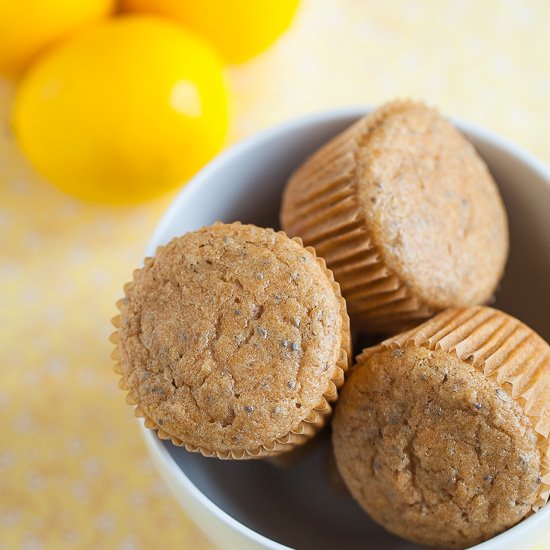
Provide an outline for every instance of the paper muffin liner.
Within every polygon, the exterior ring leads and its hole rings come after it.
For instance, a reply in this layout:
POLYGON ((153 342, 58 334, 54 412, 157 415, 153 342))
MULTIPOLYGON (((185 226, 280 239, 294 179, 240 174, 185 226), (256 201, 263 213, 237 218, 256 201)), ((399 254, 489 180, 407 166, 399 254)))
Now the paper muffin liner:
MULTIPOLYGON (((345 301, 342 295, 339 284, 335 281, 332 271, 328 269, 325 260, 317 255, 315 249, 309 246, 305 248, 313 257, 328 278, 340 304, 340 311, 342 319, 342 339, 333 374, 319 400, 303 420, 286 434, 254 448, 249 449, 223 450, 206 448, 188 443, 168 433, 151 418, 146 413, 139 405, 139 400, 131 391, 126 382, 120 363, 120 352, 119 348, 120 338, 119 330, 125 305, 124 297, 117 301, 116 306, 121 313, 112 319, 112 324, 116 329, 108 339, 115 345, 111 355, 115 362, 113 369, 120 377, 118 387, 126 392, 126 402, 134 408, 134 415, 144 419, 144 427, 155 431, 160 440, 171 440, 172 444, 184 447, 187 451, 200 453, 204 456, 227 460, 234 459, 252 459, 277 456, 292 450, 308 441, 325 426, 332 412, 331 404, 338 399, 338 391, 342 386, 352 358, 350 323, 345 301)), ((133 283, 126 283, 123 288, 125 296, 133 283)), ((149 257, 144 259, 144 266, 148 265, 154 260, 149 257)), ((303 242, 299 237, 291 238, 303 247, 303 242)), ((136 269, 133 273, 133 280, 140 270, 136 269)), ((156 255, 164 247, 160 246, 156 249, 156 255)), ((284 231, 277 232, 289 238, 284 231)), ((233 224, 242 225, 240 221, 233 224)))
POLYGON ((412 326, 433 315, 436 311, 413 295, 410 288, 387 266, 379 248, 375 246, 367 229, 366 219, 358 199, 359 167, 361 158, 361 146, 371 131, 381 124, 386 117, 413 103, 409 101, 397 101, 388 104, 360 120, 337 136, 316 152, 292 175, 285 189, 281 214, 282 227, 290 235, 299 235, 306 245, 314 246, 320 256, 324 257, 338 282, 346 299, 350 316, 358 327, 380 333, 412 326))
POLYGON ((529 419, 537 436, 537 441, 541 454, 541 482, 538 496, 532 507, 534 512, 547 503, 550 493, 550 346, 534 331, 518 320, 501 311, 482 306, 465 308, 452 308, 444 311, 425 323, 409 331, 388 339, 376 346, 364 350, 357 358, 357 363, 362 363, 380 350, 400 348, 408 346, 421 346, 431 350, 440 350, 454 355, 495 381, 502 390, 518 404, 529 419))

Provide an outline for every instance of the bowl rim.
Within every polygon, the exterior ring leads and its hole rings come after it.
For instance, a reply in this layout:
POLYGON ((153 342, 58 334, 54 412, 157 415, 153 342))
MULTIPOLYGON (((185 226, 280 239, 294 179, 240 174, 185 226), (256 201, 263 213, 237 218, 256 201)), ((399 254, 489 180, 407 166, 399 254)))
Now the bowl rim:
MULTIPOLYGON (((289 119, 250 136, 223 151, 198 172, 179 192, 165 211, 153 232, 146 249, 146 256, 154 255, 156 249, 162 238, 184 205, 192 200, 205 180, 209 180, 217 171, 221 171, 237 157, 247 154, 251 149, 262 147, 265 143, 293 132, 299 128, 325 124, 358 118, 373 110, 372 106, 363 106, 359 105, 325 110, 289 119)), ((292 548, 275 541, 257 532, 237 520, 227 513, 200 491, 177 464, 172 456, 152 431, 144 427, 142 420, 138 419, 147 448, 154 458, 158 468, 164 467, 185 492, 206 510, 232 529, 269 550, 292 550, 292 548)), ((534 171, 550 188, 550 169, 530 152, 488 129, 449 115, 449 120, 462 132, 480 141, 491 145, 507 155, 514 158, 534 171)), ((544 509, 523 520, 515 526, 492 538, 473 547, 477 550, 496 550, 503 537, 508 536, 521 537, 534 526, 550 519, 550 502, 544 509)))
MULTIPOLYGON (((261 145, 265 142, 304 126, 336 122, 343 119, 359 118, 372 111, 374 107, 367 105, 336 108, 312 113, 290 119, 251 135, 224 150, 210 161, 184 185, 164 212, 149 240, 146 250, 148 254, 154 253, 156 247, 155 243, 160 241, 163 234, 185 202, 190 201, 204 180, 208 180, 212 174, 221 169, 236 157, 245 154, 251 149, 261 145)), ((464 120, 458 117, 448 116, 449 120, 464 133, 474 135, 477 139, 490 143, 509 155, 515 157, 523 163, 528 165, 542 177, 550 186, 550 168, 528 151, 517 145, 507 138, 501 136, 481 126, 464 120)))

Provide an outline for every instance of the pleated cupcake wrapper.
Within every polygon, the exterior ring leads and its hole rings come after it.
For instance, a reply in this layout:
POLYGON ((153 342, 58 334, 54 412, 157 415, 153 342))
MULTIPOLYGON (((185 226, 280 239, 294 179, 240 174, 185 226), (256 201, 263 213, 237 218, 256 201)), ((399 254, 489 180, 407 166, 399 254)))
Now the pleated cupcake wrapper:
MULTIPOLYGON (((120 375, 119 388, 128 392, 126 396, 126 402, 134 407, 134 416, 144 418, 144 426, 156 431, 158 437, 163 440, 170 440, 175 446, 182 446, 190 452, 198 452, 207 457, 216 457, 220 459, 250 459, 276 456, 289 451, 311 439, 326 423, 332 412, 331 404, 338 399, 338 389, 343 385, 352 355, 351 348, 350 320, 346 308, 346 303, 341 294, 340 287, 323 258, 317 256, 315 249, 311 247, 305 247, 330 280, 333 289, 339 300, 342 319, 342 342, 332 376, 318 403, 299 424, 283 436, 254 448, 234 450, 218 449, 211 449, 194 445, 168 433, 151 418, 146 413, 139 405, 137 397, 133 395, 125 380, 120 361, 120 355, 119 344, 120 338, 118 329, 110 336, 110 340, 115 346, 111 356, 115 361, 114 371, 120 375)), ((116 329, 121 327, 121 315, 117 315, 112 319, 112 323, 116 329)), ((120 312, 124 313, 125 299, 119 299, 116 304, 120 312)), ((123 288, 126 295, 132 283, 126 283, 123 288)), ((147 257, 144 261, 145 266, 149 265, 154 259, 147 257)), ((303 246, 302 240, 295 236, 292 240, 303 246)), ((142 270, 136 269, 133 274, 134 280, 137 273, 142 270)), ((157 247, 157 254, 162 247, 157 247)), ((287 236, 283 230, 280 234, 287 236)), ((234 224, 242 225, 239 221, 234 224)))
POLYGON ((269 456, 265 458, 266 462, 280 469, 285 469, 291 467, 296 464, 301 462, 305 458, 329 440, 328 431, 325 424, 325 427, 321 430, 316 432, 315 436, 309 439, 300 445, 287 452, 273 456, 269 456))
POLYGON ((413 325, 433 315, 435 311, 412 294, 410 289, 385 263, 378 247, 374 245, 366 226, 366 219, 358 199, 359 167, 362 161, 361 146, 370 133, 390 114, 398 111, 412 102, 392 102, 358 121, 315 153, 294 173, 286 188, 282 212, 282 226, 288 234, 300 236, 306 245, 314 246, 318 255, 324 257, 338 282, 347 301, 349 314, 358 327, 374 331, 384 331, 413 325))
POLYGON ((423 324, 409 331, 386 340, 377 346, 365 349, 357 358, 358 363, 362 363, 380 350, 400 348, 408 346, 421 346, 431 350, 441 350, 455 356, 471 365, 497 383, 502 390, 518 404, 529 418, 536 433, 541 456, 542 474, 538 497, 533 506, 535 511, 548 502, 550 491, 550 347, 538 334, 516 319, 500 311, 481 306, 468 308, 454 308, 446 310, 423 324))

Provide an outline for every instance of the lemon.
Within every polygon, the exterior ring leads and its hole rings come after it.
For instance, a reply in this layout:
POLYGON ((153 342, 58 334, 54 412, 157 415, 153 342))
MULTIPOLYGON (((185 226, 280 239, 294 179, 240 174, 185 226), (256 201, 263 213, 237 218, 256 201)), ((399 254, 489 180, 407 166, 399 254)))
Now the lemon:
POLYGON ((97 21, 110 13, 114 6, 114 0, 0 0, 0 74, 12 77, 17 76, 31 61, 35 56, 56 40, 80 29, 89 23, 97 21))
POLYGON ((200 0, 122 0, 122 5, 124 10, 163 14, 183 23, 207 38, 215 45, 226 62, 231 63, 240 63, 249 59, 267 48, 289 27, 298 5, 298 0, 200 0))
POLYGON ((57 47, 33 66, 22 81, 15 98, 13 124, 17 139, 33 164, 50 181, 67 192, 87 200, 106 202, 135 202, 151 197, 181 184, 195 172, 222 147, 228 126, 228 103, 226 86, 218 56, 205 42, 169 21, 151 16, 129 16, 112 19, 90 29, 83 34, 57 47))

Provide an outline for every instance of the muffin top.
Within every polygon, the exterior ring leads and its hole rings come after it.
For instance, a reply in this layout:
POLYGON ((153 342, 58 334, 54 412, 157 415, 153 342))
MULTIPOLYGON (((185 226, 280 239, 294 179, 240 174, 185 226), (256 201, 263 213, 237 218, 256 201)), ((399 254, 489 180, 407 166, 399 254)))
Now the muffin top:
POLYGON ((544 504, 547 494, 548 427, 544 418, 544 398, 548 389, 549 347, 539 336, 513 318, 490 308, 471 308, 445 312, 420 327, 364 352, 342 392, 333 424, 333 440, 338 467, 353 496, 372 517, 392 532, 419 543, 446 547, 461 548, 478 543, 517 523, 528 513, 544 504))
POLYGON ((355 371, 344 388, 334 422, 334 442, 339 469, 353 495, 372 517, 394 533, 421 543, 461 548, 481 541, 516 523, 529 511, 537 493, 540 474, 540 460, 535 436, 526 419, 510 400, 499 396, 498 386, 458 359, 443 352, 411 347, 380 352, 355 371))
POLYGON ((323 395, 334 390, 333 379, 340 379, 349 349, 349 324, 344 303, 330 273, 310 249, 305 249, 301 243, 275 231, 237 223, 228 225, 216 224, 174 239, 135 273, 120 307, 120 365, 125 385, 147 418, 168 435, 207 454, 257 449, 300 429, 301 424, 314 409, 326 404, 323 395))
POLYGON ((503 271, 508 251, 508 234, 506 214, 497 188, 483 161, 463 135, 435 110, 414 102, 397 102, 388 104, 370 114, 358 124, 359 135, 355 153, 358 200, 371 238, 387 265, 425 305, 437 309, 483 302, 490 298, 503 271))

